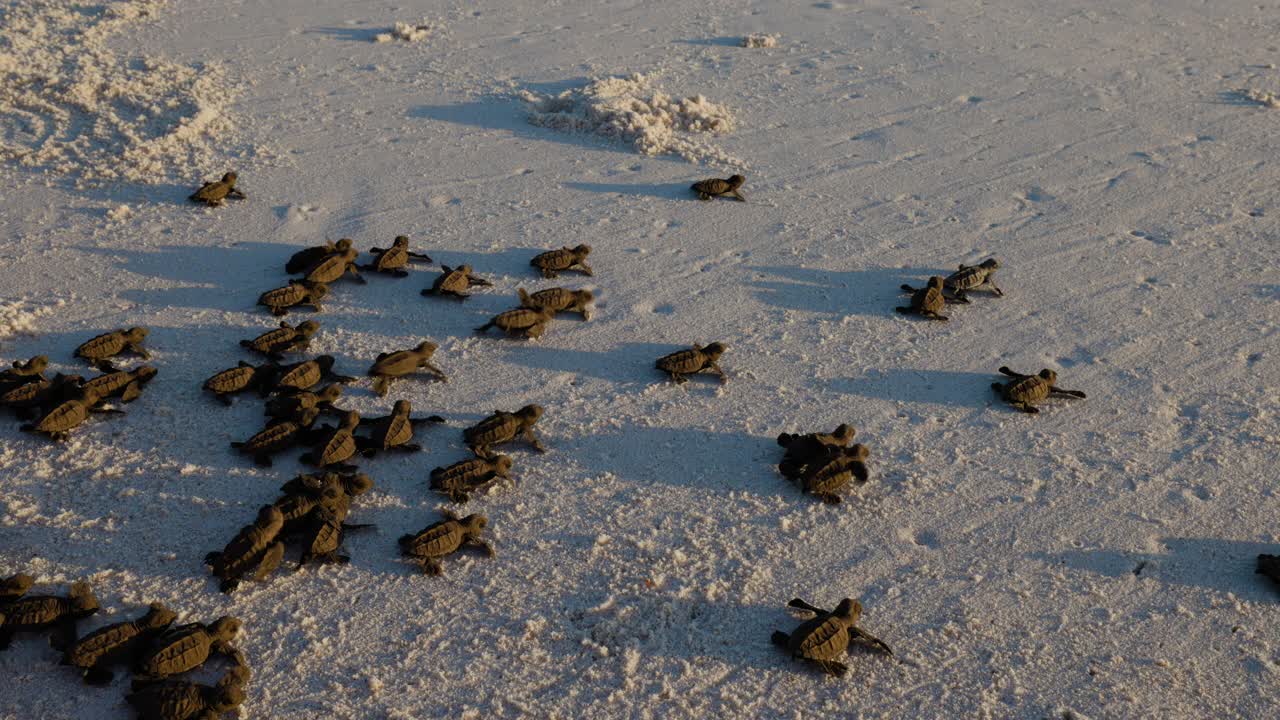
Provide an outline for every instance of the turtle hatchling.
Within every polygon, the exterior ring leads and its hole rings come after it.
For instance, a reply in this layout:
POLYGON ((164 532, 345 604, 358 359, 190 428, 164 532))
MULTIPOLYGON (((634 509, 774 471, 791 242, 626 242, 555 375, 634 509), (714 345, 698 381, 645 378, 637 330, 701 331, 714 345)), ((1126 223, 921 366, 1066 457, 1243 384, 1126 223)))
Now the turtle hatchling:
POLYGON ((691 185, 691 189, 701 201, 708 201, 715 197, 731 197, 739 201, 746 201, 745 197, 741 194, 740 189, 745 181, 745 176, 736 174, 724 179, 712 178, 700 181, 691 185))
POLYGON ((572 248, 566 247, 541 253, 533 258, 529 263, 534 267, 539 270, 543 277, 549 279, 557 277, 559 272, 568 270, 577 267, 580 271, 589 276, 593 275, 593 270, 584 262, 592 249, 590 245, 580 244, 572 248))
POLYGON ((491 458, 477 458, 461 461, 448 466, 434 468, 430 475, 430 488, 446 494, 456 503, 466 503, 470 498, 470 494, 479 490, 499 478, 509 479, 512 465, 511 457, 504 455, 497 455, 491 458))
POLYGON ((82 376, 58 374, 51 380, 42 379, 13 386, 0 394, 0 406, 13 410, 17 416, 23 419, 30 419, 39 408, 47 411, 79 396, 84 382, 82 376))
MULTIPOLYGON (((891 648, 881 640, 871 635, 853 624, 848 631, 850 643, 864 645, 888 655, 893 656, 891 648)), ((827 615, 831 612, 813 605, 799 598, 794 598, 786 604, 791 608, 819 616, 827 615)))
POLYGON ((369 428, 367 435, 357 439, 361 452, 365 457, 372 457, 378 452, 394 449, 407 452, 416 452, 422 450, 421 446, 412 443, 415 425, 427 423, 443 423, 445 418, 435 415, 420 419, 410 417, 412 407, 410 401, 401 399, 394 404, 392 414, 385 417, 367 419, 366 424, 369 428))
POLYGON ((188 680, 167 680, 156 682, 135 682, 131 691, 126 697, 127 702, 132 705, 140 720, 215 720, 234 710, 244 702, 245 696, 243 687, 249 676, 248 667, 237 666, 230 669, 226 675, 214 686, 195 683, 188 680))
POLYGON ((338 384, 331 384, 326 386, 317 393, 306 391, 297 391, 280 394, 267 401, 264 409, 266 415, 278 419, 287 419, 298 415, 304 410, 313 408, 324 411, 334 411, 333 403, 340 397, 343 391, 342 386, 338 384))
POLYGON ((312 408, 302 411, 296 418, 277 421, 271 424, 245 442, 234 442, 230 445, 243 454, 252 457, 257 465, 267 467, 272 465, 271 455, 288 449, 303 439, 303 435, 314 422, 319 413, 318 409, 312 408))
POLYGON ((589 290, 571 290, 558 287, 541 290, 530 295, 522 288, 517 289, 518 296, 522 307, 535 309, 544 307, 549 308, 556 312, 576 312, 581 314, 584 320, 590 320, 590 305, 594 300, 594 294, 589 290))
POLYGON ((321 262, 331 254, 346 253, 353 245, 352 240, 344 238, 334 243, 326 241, 324 245, 309 247, 294 253, 286 263, 285 269, 287 274, 296 274, 304 272, 321 262))
POLYGON ((20 429, 26 432, 46 434, 55 441, 65 440, 69 435, 70 431, 82 424, 93 412, 121 412, 117 410, 99 409, 97 406, 101 399, 92 390, 80 389, 79 395, 62 403, 51 410, 43 417, 35 423, 23 425, 20 429))
POLYGON ((26 595, 34 584, 34 577, 24 573, 18 573, 0 580, 0 614, 10 604, 26 595))
POLYGON ((237 367, 224 370, 207 379, 202 388, 212 393, 224 404, 228 406, 232 404, 231 395, 250 390, 264 391, 271 388, 279 367, 270 363, 256 367, 247 362, 241 361, 237 367))
POLYGON ((281 368, 279 374, 275 379, 273 392, 286 392, 306 390, 325 380, 340 383, 354 382, 355 378, 334 373, 332 369, 335 362, 334 356, 322 355, 310 360, 301 362, 281 368))
POLYGON ((944 281, 944 287, 957 301, 966 302, 966 292, 973 290, 987 289, 996 296, 1003 296, 1003 292, 994 283, 992 276, 1001 265, 996 258, 990 258, 975 266, 968 266, 961 264, 958 271, 948 276, 944 281))
POLYGON ((49 644, 62 651, 76 639, 75 622, 93 615, 99 610, 98 601, 87 582, 72 583, 68 597, 49 595, 23 595, 7 603, 0 612, 0 650, 7 649, 17 632, 37 632, 47 629, 53 629, 49 644))
POLYGON ((201 623, 191 623, 170 629, 160 636, 136 666, 137 673, 147 679, 159 679, 186 672, 201 666, 214 651, 235 658, 239 656, 230 644, 239 632, 241 624, 237 618, 224 615, 208 626, 201 623))
POLYGON ((190 200, 212 206, 221 206, 228 197, 236 199, 246 199, 246 195, 235 187, 238 175, 234 172, 226 172, 219 181, 205 182, 196 192, 189 196, 190 200))
POLYGON ((315 284, 328 284, 338 280, 348 273, 361 283, 366 282, 359 272, 359 268, 356 260, 359 253, 355 248, 350 248, 344 251, 332 253, 309 270, 305 276, 304 281, 315 284))
POLYGON ((910 307, 899 306, 895 308, 899 313, 908 314, 918 314, 931 320, 947 321, 949 318, 940 314, 944 308, 946 303, 943 291, 943 278, 935 276, 930 278, 926 287, 921 289, 915 289, 908 285, 902 285, 902 290, 913 294, 910 307))
POLYGON ((91 362, 101 365, 111 358, 126 352, 138 355, 144 359, 149 359, 150 355, 142 345, 148 334, 148 329, 144 327, 135 327, 127 329, 120 329, 94 337, 82 344, 76 349, 74 354, 91 362))
POLYGON ((289 285, 262 293, 257 304, 266 306, 274 316, 283 316, 288 314, 289 309, 302 305, 306 305, 317 311, 322 311, 321 301, 328 295, 328 288, 325 284, 302 282, 291 282, 289 285))
POLYGON ((347 467, 340 465, 355 455, 358 449, 354 433, 361 420, 360 414, 356 411, 349 411, 344 414, 340 426, 324 434, 314 450, 302 456, 302 461, 317 467, 335 466, 347 467))
POLYGON ((848 445, 856 435, 856 429, 847 424, 843 423, 830 433, 813 433, 799 434, 783 433, 778 436, 777 443, 784 448, 787 457, 808 458, 820 453, 830 446, 836 446, 843 447, 848 445))
POLYGON ((139 653, 148 643, 171 625, 178 615, 160 603, 152 603, 147 613, 137 620, 115 623, 98 629, 79 639, 65 652, 62 664, 73 666, 82 670, 84 680, 90 685, 104 685, 114 677, 109 665, 116 664, 131 666, 137 662, 139 653))
POLYGON ((800 476, 804 489, 828 504, 839 504, 843 500, 837 493, 851 484, 864 484, 869 478, 869 471, 864 461, 866 457, 866 446, 856 445, 852 448, 837 448, 826 458, 808 463, 800 476))
POLYGON ((14 361, 11 367, 0 372, 0 389, 20 383, 25 383, 44 379, 43 371, 48 367, 48 357, 44 355, 37 355, 26 361, 14 361))
POLYGON ((281 322, 279 327, 262 334, 251 340, 241 340, 240 345, 250 350, 265 355, 274 361, 282 360, 282 354, 286 352, 306 350, 309 346, 310 340, 320 328, 319 322, 308 320, 294 327, 286 322, 281 322))
POLYGON ((492 282, 473 275, 471 266, 465 264, 455 268, 442 265, 442 272, 433 283, 432 287, 421 291, 422 296, 436 296, 448 295, 463 301, 470 296, 466 292, 470 287, 483 286, 492 286, 492 282))
POLYGON ((413 252, 409 250, 409 237, 402 235, 396 236, 391 247, 386 249, 374 247, 370 251, 376 255, 374 262, 364 266, 365 270, 389 274, 399 277, 406 277, 410 274, 404 269, 408 266, 411 260, 418 260, 428 263, 433 262, 428 255, 413 252))
POLYGON ((221 579, 220 589, 226 594, 234 591, 242 579, 261 581, 278 567, 283 557, 284 545, 276 540, 284 525, 284 515, 279 508, 269 505, 261 508, 254 522, 246 526, 219 552, 208 553, 204 562, 211 567, 212 574, 221 579))
POLYGON ((482 333, 493 327, 497 327, 509 335, 522 335, 527 338, 535 339, 540 337, 545 330, 546 326, 555 316, 555 311, 547 307, 529 308, 522 307, 505 311, 491 318, 485 325, 475 328, 475 332, 482 333))
POLYGON ((442 381, 447 381, 447 377, 441 369, 431 363, 432 356, 439 347, 434 343, 425 340, 412 349, 380 354, 368 372, 369 376, 374 378, 373 389, 378 396, 386 396, 392 380, 409 375, 420 369, 426 369, 442 381))
POLYGON ((126 404, 140 397, 143 386, 150 382, 158 374, 158 369, 152 366, 143 365, 132 371, 120 371, 104 374, 84 382, 81 389, 89 391, 101 400, 116 397, 126 404))
POLYGON ((490 450, 490 446, 512 441, 522 436, 539 452, 546 452, 532 429, 544 412, 542 406, 530 404, 513 413, 497 410, 491 415, 473 426, 464 430, 464 440, 473 453, 482 458, 491 458, 495 456, 490 450))
POLYGON ((1024 375, 1013 371, 1006 367, 1000 367, 999 372, 1014 379, 1007 383, 992 383, 993 390, 997 391, 1007 403, 1024 412, 1034 414, 1039 412, 1036 404, 1045 400, 1052 396, 1059 396, 1086 399, 1085 393, 1078 391, 1060 389, 1055 386, 1057 375, 1052 369, 1042 369, 1038 375, 1024 375))
POLYGON ((494 554, 492 546, 479 538, 488 523, 484 515, 473 514, 460 519, 453 513, 444 510, 445 519, 429 526, 417 533, 402 536, 399 541, 402 554, 415 560, 426 574, 434 576, 440 575, 443 571, 441 560, 467 544, 479 547, 491 558, 494 554))
POLYGON ((847 674, 848 666, 836 659, 843 655, 849 646, 852 635, 856 632, 861 634, 856 625, 860 617, 862 608, 858 600, 846 598, 831 613, 822 613, 800 625, 796 630, 789 634, 779 631, 772 634, 772 640, 775 644, 786 649, 793 658, 809 661, 819 666, 828 674, 841 677, 847 674))
POLYGON ((675 352, 658 359, 655 364, 656 368, 668 374, 678 385, 687 382, 687 376, 705 370, 710 370, 718 375, 721 383, 727 382, 727 375, 718 364, 718 360, 728 348, 723 344, 716 341, 705 346, 694 345, 692 348, 675 352))

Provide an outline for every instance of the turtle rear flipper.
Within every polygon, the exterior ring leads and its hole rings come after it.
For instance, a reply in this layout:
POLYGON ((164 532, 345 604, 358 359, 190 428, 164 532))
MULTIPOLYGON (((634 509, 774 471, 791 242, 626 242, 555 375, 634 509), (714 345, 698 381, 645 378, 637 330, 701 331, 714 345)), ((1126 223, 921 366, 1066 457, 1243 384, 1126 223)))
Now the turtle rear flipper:
POLYGON ((114 674, 111 670, 101 665, 96 665, 86 670, 83 675, 84 683, 94 686, 103 686, 108 684, 112 681, 114 674))
POLYGON ((848 666, 840 662, 828 660, 813 661, 827 673, 836 677, 844 677, 848 672, 848 666))

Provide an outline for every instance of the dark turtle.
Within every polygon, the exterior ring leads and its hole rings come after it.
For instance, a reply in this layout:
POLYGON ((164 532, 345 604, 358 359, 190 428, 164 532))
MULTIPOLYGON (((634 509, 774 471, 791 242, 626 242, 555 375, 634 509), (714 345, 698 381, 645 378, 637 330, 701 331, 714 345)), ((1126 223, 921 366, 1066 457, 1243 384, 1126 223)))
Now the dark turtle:
POLYGON ((694 345, 689 349, 674 352, 658 359, 655 363, 656 368, 668 374, 678 385, 687 382, 687 376, 705 370, 711 370, 719 376, 721 383, 727 382, 727 376, 718 364, 718 360, 727 349, 723 343, 715 342, 704 346, 694 345))
POLYGON ((327 379, 334 382, 345 383, 353 382, 355 378, 336 374, 332 370, 335 360, 332 356, 322 355, 313 359, 282 367, 279 374, 276 378, 272 390, 276 392, 288 392, 306 390, 327 379))
POLYGON ((257 465, 269 467, 272 465, 271 455, 288 449, 301 440, 304 433, 314 422, 319 413, 318 409, 312 408, 303 411, 294 419, 281 420, 271 424, 245 442, 234 442, 230 445, 245 455, 252 457, 257 465))
POLYGON ((529 295, 523 288, 518 288, 517 291, 522 307, 535 309, 545 307, 557 312, 576 312, 581 314, 584 320, 590 320, 590 305, 594 300, 594 294, 589 290, 572 290, 564 288, 556 287, 542 290, 529 295))
POLYGON ((456 503, 464 503, 468 501, 471 493, 479 490, 499 478, 509 478, 512 465, 512 459, 505 455, 497 455, 491 458, 476 458, 458 462, 446 467, 436 467, 430 474, 430 488, 446 494, 456 503))
POLYGON ((261 508, 254 522, 246 526, 219 552, 208 553, 204 562, 211 567, 212 574, 221 579, 220 589, 226 594, 234 591, 242 579, 261 581, 278 567, 283 556, 284 546, 275 540, 282 530, 285 520, 282 511, 277 507, 269 505, 261 508))
POLYGON ((964 302, 968 291, 987 288, 996 296, 1003 296, 1003 292, 994 283, 992 276, 1001 265, 996 258, 990 258, 975 266, 968 266, 961 264, 958 271, 948 276, 944 281, 944 286, 957 301, 964 302))
POLYGON ((291 282, 289 285, 262 293, 257 304, 266 306, 274 316, 286 316, 290 308, 302 305, 308 305, 316 311, 322 311, 321 301, 328 295, 328 288, 325 284, 300 282, 291 282))
POLYGON ((455 268, 447 266, 442 266, 442 274, 436 279, 431 288, 421 290, 423 296, 441 295, 453 296, 461 301, 470 296, 465 291, 471 287, 480 286, 492 286, 492 282, 472 275, 472 267, 465 264, 455 268))
POLYGON ((806 491, 817 496, 828 504, 838 504, 843 500, 837 493, 852 483, 863 484, 869 479, 869 471, 865 463, 866 449, 864 445, 856 445, 852 448, 834 449, 828 457, 809 463, 800 478, 806 491))
POLYGON ((149 331, 144 326, 125 329, 121 329, 99 335, 80 345, 75 351, 75 356, 80 357, 100 366, 104 365, 108 359, 127 352, 137 355, 144 359, 149 359, 150 354, 141 346, 149 331))
POLYGON ((338 280, 348 273, 361 283, 366 282, 359 272, 359 268, 356 260, 359 253, 355 248, 350 248, 344 251, 332 253, 323 260, 312 267, 305 276, 304 281, 315 284, 328 284, 338 280))
POLYGON ((133 665, 137 661, 139 652, 155 637, 164 631, 177 618, 177 614, 160 603, 152 603, 147 613, 139 619, 112 624, 98 629, 79 639, 65 652, 62 664, 74 666, 82 670, 84 680, 90 685, 102 685, 110 682, 114 674, 108 667, 113 664, 133 665))
POLYGON ((473 426, 464 430, 464 441, 478 457, 490 458, 494 457, 489 448, 493 445, 509 442, 522 436, 539 452, 546 452, 532 429, 543 414, 543 407, 530 403, 514 413, 497 410, 491 415, 473 426))
POLYGON ((274 361, 282 360, 282 354, 286 352, 306 350, 309 346, 310 340, 319 329, 320 325, 317 321, 307 320, 294 327, 285 322, 281 322, 279 327, 258 336, 251 340, 241 340, 240 345, 250 350, 267 356, 274 361))
MULTIPOLYGON (((867 646, 891 656, 894 654, 887 644, 854 625, 849 628, 848 632, 850 642, 867 646)), ((827 610, 814 606, 799 598, 794 598, 788 602, 788 607, 820 616, 830 614, 827 610)))
MULTIPOLYGON (((819 445, 806 454, 797 454, 787 453, 778 467, 781 474, 790 479, 803 481, 805 477, 830 462, 838 460, 849 461, 865 461, 869 455, 869 449, 863 444, 855 444, 851 446, 827 445, 819 445)), ((867 480, 863 476, 862 481, 867 480)))
POLYGON ((559 249, 544 252, 536 256, 530 261, 531 265, 539 270, 543 277, 548 279, 557 277, 559 272, 571 269, 575 266, 588 276, 594 275, 592 269, 584 262, 592 249, 590 245, 580 244, 572 248, 566 246, 559 249))
POLYGON ((546 325, 555 317, 555 311, 547 307, 529 308, 522 307, 505 311, 491 318, 485 325, 475 328, 475 332, 482 333, 493 327, 497 327, 509 335, 522 335, 527 338, 537 339, 545 332, 546 325))
POLYGON ((47 629, 54 630, 49 642, 57 649, 64 650, 75 638, 75 622, 93 615, 100 608, 97 599, 87 583, 79 582, 72 584, 68 597, 48 595, 22 595, 10 601, 0 609, 0 650, 8 649, 16 632, 37 632, 47 629))
MULTIPOLYGON (((244 702, 243 680, 229 681, 225 676, 216 686, 210 686, 185 680, 167 680, 158 682, 136 683, 126 698, 141 720, 215 720, 236 709, 244 702)), ((228 676, 235 674, 241 675, 247 680, 248 669, 238 666, 228 671, 228 676)))
POLYGON ((712 178, 699 181, 691 185, 691 190, 703 201, 708 201, 718 196, 731 197, 739 201, 745 201, 745 197, 739 191, 745 180, 745 176, 735 174, 726 179, 712 178))
POLYGON ((368 492, 373 486, 372 480, 364 473, 327 473, 323 475, 301 475, 283 485, 281 489, 285 494, 278 498, 274 505, 283 514, 286 532, 296 531, 315 509, 323 505, 333 510, 348 507, 350 499, 368 492))
POLYGON ((473 514, 460 519, 453 513, 444 510, 445 520, 434 523, 415 534, 405 535, 398 539, 402 554, 415 560, 426 574, 435 576, 441 574, 443 570, 441 559, 457 551, 465 544, 477 545, 491 558, 494 554, 493 547, 479 538, 487 524, 487 519, 484 515, 473 514))
POLYGON ((268 400, 265 406, 265 414, 276 419, 286 419, 297 415, 306 409, 333 410, 333 404, 341 395, 343 391, 341 385, 331 384, 326 386, 317 393, 306 391, 296 391, 275 396, 268 400))
POLYGON ((310 493, 314 498, 319 499, 326 488, 336 484, 348 495, 352 497, 363 495, 373 488, 373 480, 367 474, 356 472, 327 472, 322 474, 305 474, 299 475, 282 485, 281 491, 288 494, 310 493))
POLYGON ((30 575, 23 573, 18 573, 0 580, 0 614, 10 604, 26 595, 26 594, 34 584, 34 578, 30 575))
POLYGON ((1257 561, 1256 574, 1262 574, 1280 586, 1280 556, 1265 554, 1258 554, 1257 561))
POLYGON ((816 664, 829 674, 842 677, 848 672, 848 667, 836 659, 844 654, 850 643, 850 636, 856 631, 856 625, 861 613, 861 605, 857 600, 846 598, 837 607, 834 612, 822 613, 802 624, 790 634, 781 631, 773 633, 771 641, 787 650, 793 658, 806 660, 816 664))
POLYGON ((378 396, 385 396, 393 379, 400 378, 415 372, 420 369, 427 369, 442 381, 447 381, 445 373, 431 362, 434 353, 439 347, 434 343, 425 340, 412 349, 379 354, 374 364, 368 371, 368 375, 375 378, 373 389, 378 396))
POLYGON ((246 199, 246 195, 235 187, 237 180, 237 174, 233 172, 226 172, 219 181, 209 182, 204 183, 196 192, 189 196, 190 200, 210 206, 219 206, 223 204, 226 198, 230 197, 236 199, 246 199))
POLYGON ((372 457, 378 452, 392 449, 409 452, 421 451, 421 446, 412 443, 415 425, 426 423, 443 423, 445 418, 434 415, 420 419, 410 417, 412 409, 410 402, 402 399, 394 404, 392 414, 384 417, 368 419, 365 424, 369 429, 367 435, 358 439, 362 454, 367 457, 372 457))
POLYGON ((848 445, 856 435, 856 429, 849 425, 843 423, 830 433, 813 433, 801 434, 781 433, 777 439, 778 444, 785 448, 787 457, 808 458, 822 452, 828 447, 833 446, 843 447, 848 445))
POLYGON ((101 399, 119 397, 123 403, 128 403, 140 397, 143 386, 151 381, 158 374, 158 369, 152 366, 143 365, 132 371, 120 371, 104 374, 84 382, 82 386, 82 390, 88 390, 101 399))
POLYGON ((136 666, 137 674, 148 680, 160 679, 186 672, 201 666, 214 651, 235 658, 239 655, 230 644, 240 630, 241 624, 238 619, 230 616, 222 616, 209 626, 199 623, 191 623, 170 629, 158 638, 136 666))
POLYGON ((992 383, 992 388, 999 393, 1005 401, 1021 411, 1032 414, 1040 412, 1034 405, 1052 396, 1061 396, 1083 399, 1087 397, 1084 392, 1060 389, 1055 386, 1057 375, 1052 369, 1042 369, 1038 375, 1024 375, 1013 371, 1006 367, 1001 367, 998 372, 1015 379, 1007 383, 992 383))
POLYGON ((48 365, 48 357, 44 355, 37 355, 26 361, 14 361, 11 367, 0 371, 0 389, 23 383, 45 379, 43 373, 48 365))
POLYGON ((411 260, 420 260, 428 263, 433 262, 429 256, 413 252, 408 249, 409 239, 406 235, 396 236, 391 247, 386 249, 374 247, 370 251, 377 256, 373 263, 363 266, 363 269, 393 275, 397 277, 406 277, 410 274, 403 268, 408 266, 411 260))
POLYGON ((931 320, 947 321, 949 318, 940 314, 945 307, 946 301, 943 292, 943 278, 936 276, 930 278, 926 287, 921 289, 915 289, 908 285, 902 285, 902 290, 913 294, 910 307, 899 306, 895 308, 899 313, 908 314, 918 314, 931 320))
POLYGON ((230 396, 237 393, 252 390, 264 391, 271 387, 279 368, 271 363, 256 367, 247 362, 241 361, 237 367, 221 371, 205 381, 202 388, 212 393, 224 404, 228 406, 232 404, 230 396))
POLYGON ((63 402, 51 410, 35 423, 23 425, 20 429, 25 432, 42 433, 57 441, 65 440, 69 435, 70 431, 84 422, 93 412, 120 412, 115 410, 99 409, 97 406, 101 399, 91 390, 79 389, 79 395, 63 402))
POLYGON ((331 254, 343 253, 349 250, 353 244, 352 240, 344 238, 334 243, 326 241, 324 245, 309 247, 295 253, 290 258, 286 264, 285 269, 287 274, 296 274, 301 273, 318 264, 331 254))
POLYGON ((302 461, 317 467, 324 467, 332 465, 340 465, 355 455, 358 448, 354 433, 360 422, 360 414, 356 411, 348 411, 344 415, 340 426, 323 435, 315 450, 302 456, 302 461))
POLYGON ((52 380, 35 380, 17 385, 0 394, 0 406, 11 408, 21 419, 28 419, 33 416, 35 410, 41 408, 49 410, 80 395, 84 381, 81 376, 58 373, 52 380))

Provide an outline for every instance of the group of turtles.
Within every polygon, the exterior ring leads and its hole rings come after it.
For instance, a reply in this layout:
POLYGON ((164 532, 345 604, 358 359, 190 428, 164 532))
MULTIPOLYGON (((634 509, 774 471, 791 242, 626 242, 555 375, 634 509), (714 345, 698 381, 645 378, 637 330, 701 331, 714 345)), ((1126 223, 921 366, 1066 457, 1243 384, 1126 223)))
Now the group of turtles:
POLYGON ((124 666, 134 674, 127 699, 142 720, 213 720, 238 707, 244 701, 244 687, 251 676, 243 654, 231 645, 241 628, 240 620, 226 615, 207 625, 198 622, 173 626, 178 614, 160 603, 152 603, 140 618, 106 625, 77 638, 76 622, 98 613, 100 603, 87 582, 73 582, 67 595, 28 594, 35 582, 32 576, 20 573, 0 580, 0 651, 7 649, 18 633, 50 632, 49 644, 62 653, 61 664, 77 668, 87 685, 104 686, 114 678, 113 667, 124 666), (232 664, 214 686, 195 682, 189 674, 202 668, 214 654, 225 656, 232 664))

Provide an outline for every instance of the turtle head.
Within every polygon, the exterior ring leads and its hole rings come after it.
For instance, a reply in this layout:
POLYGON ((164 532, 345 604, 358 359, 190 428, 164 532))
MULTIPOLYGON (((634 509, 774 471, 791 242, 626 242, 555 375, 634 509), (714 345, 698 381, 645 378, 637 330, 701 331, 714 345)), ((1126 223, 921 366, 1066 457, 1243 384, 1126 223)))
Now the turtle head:
POLYGON ((590 245, 586 244, 580 244, 573 248, 574 254, 580 257, 585 257, 590 253, 592 249, 590 245))
POLYGON ((143 383, 149 382, 158 374, 158 370, 155 366, 144 365, 137 368, 134 372, 134 379, 143 383))
POLYGON ((243 690, 236 684, 222 685, 220 682, 214 691, 213 701, 209 703, 209 713, 204 716, 215 716, 219 717, 241 705, 245 698, 243 690))
POLYGON ((927 287, 942 290, 944 281, 942 277, 938 276, 934 276, 929 278, 927 285, 927 287))
POLYGON ((251 676, 251 670, 247 664, 237 664, 230 668, 217 682, 216 687, 222 688, 231 687, 240 687, 247 683, 251 676))
POLYGON ((739 174, 735 174, 730 176, 727 180, 732 190, 735 190, 741 187, 745 182, 745 177, 739 174))
POLYGON ((498 455, 492 462, 492 466, 497 474, 506 477, 512 466, 512 459, 506 455, 498 455))
POLYGON ((34 578, 28 574, 18 573, 0 581, 0 597, 16 597, 26 594, 34 584, 34 578))
POLYGON ((99 608, 99 602, 88 583, 82 582, 72 583, 69 594, 69 599, 73 613, 79 616, 86 616, 97 612, 99 608))
POLYGON ((344 252, 352 248, 353 242, 350 238, 342 238, 335 243, 334 248, 340 252, 344 252))
POLYGON ((353 497, 363 495, 372 489, 373 485, 373 481, 367 474, 361 473, 356 473, 347 477, 343 481, 344 490, 348 495, 353 497))
POLYGON ((862 610, 860 602, 856 599, 846 598, 842 600, 832 614, 845 620, 850 624, 855 624, 859 618, 862 610))
POLYGON ((320 369, 325 372, 329 372, 332 368, 335 362, 335 358, 330 355, 319 355, 314 360, 320 369))
POLYGON ((419 355, 430 357, 438 349, 438 345, 429 341, 424 341, 415 346, 415 353, 419 355))
POLYGON ((294 328, 295 332, 305 337, 310 337, 316 333, 319 330, 320 326, 318 322, 313 320, 307 320, 294 328))
POLYGON ((222 616, 215 621, 212 625, 208 626, 207 631, 215 640, 226 642, 233 640, 238 633, 241 627, 241 623, 239 619, 231 616, 222 616))
POLYGON ((702 352, 713 360, 719 358, 728 348, 723 344, 718 342, 714 342, 702 348, 702 352))
POLYGON ((323 388, 317 395, 318 400, 321 402, 331 403, 341 396, 343 391, 341 385, 334 383, 323 388))
POLYGON ((399 235, 394 238, 393 246, 400 248, 407 247, 409 243, 409 238, 405 235, 399 235))
POLYGON ((979 266, 985 269, 992 270, 998 269, 1000 265, 999 261, 995 258, 990 258, 983 261, 979 266))
POLYGON ((131 327, 126 332, 126 336, 129 341, 135 343, 143 341, 148 336, 149 332, 148 328, 142 327, 131 327))
POLYGON ((843 423, 837 427, 832 434, 833 438, 842 443, 846 443, 856 435, 856 430, 850 425, 843 423))
POLYGON ((1038 377, 1052 383, 1056 382, 1057 376, 1055 371, 1046 368, 1041 370, 1038 374, 1038 377))
POLYGON ((318 301, 326 298, 330 291, 325 283, 313 283, 308 288, 309 296, 312 301, 318 301))
POLYGON ((258 512, 255 524, 260 527, 267 527, 277 523, 283 523, 283 516, 280 510, 272 505, 264 505, 258 512))
POLYGON ((16 361, 12 364, 16 368, 20 368, 32 372, 42 372, 47 368, 49 360, 46 355, 37 355, 28 360, 25 364, 16 361))
POLYGON ((236 183, 238 177, 235 172, 226 172, 222 177, 222 183, 232 184, 236 183))
POLYGON ((410 401, 402 399, 395 402, 393 406, 393 414, 398 415, 408 415, 411 411, 412 407, 410 401))
POLYGON ((342 423, 342 427, 348 430, 352 430, 359 425, 361 419, 360 412, 353 410, 348 412, 343 416, 342 423))
POLYGON ((594 301, 595 297, 592 291, 584 289, 573 292, 579 304, 585 305, 594 301))
POLYGON ((479 514, 472 514, 463 518, 459 521, 467 535, 471 537, 476 537, 480 535, 487 525, 487 517, 479 514))
POLYGON ((523 407, 515 413, 519 417, 524 421, 529 424, 537 422, 543 414, 544 410, 541 405, 531 404, 523 407))
POLYGON ((470 275, 474 269, 469 264, 464 264, 454 269, 466 275, 470 275))
POLYGON ((296 420, 297 423, 303 426, 311 426, 319 416, 319 409, 313 407, 311 408, 306 408, 299 413, 296 420))
POLYGON ((166 627, 174 622, 177 618, 177 613, 168 608, 160 602, 150 603, 149 610, 139 623, 143 626, 152 629, 157 629, 166 627))
POLYGON ((865 444, 857 443, 846 449, 844 453, 847 457, 861 461, 865 460, 869 455, 869 449, 865 444))

